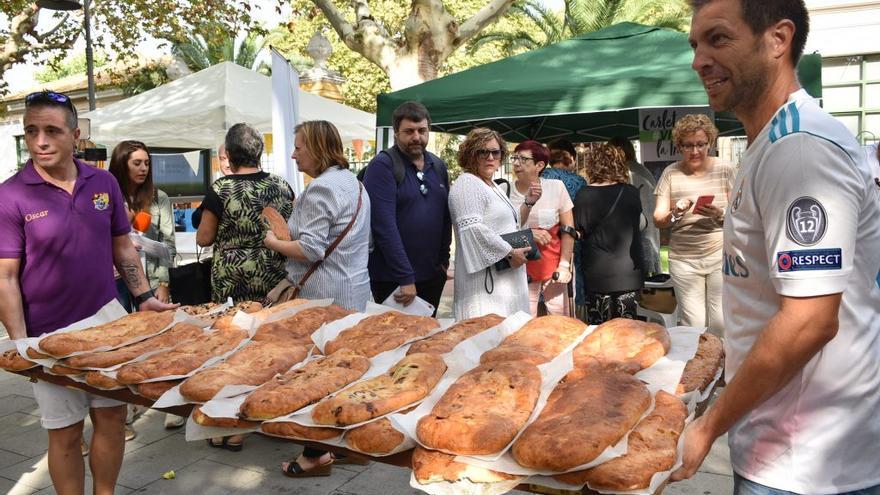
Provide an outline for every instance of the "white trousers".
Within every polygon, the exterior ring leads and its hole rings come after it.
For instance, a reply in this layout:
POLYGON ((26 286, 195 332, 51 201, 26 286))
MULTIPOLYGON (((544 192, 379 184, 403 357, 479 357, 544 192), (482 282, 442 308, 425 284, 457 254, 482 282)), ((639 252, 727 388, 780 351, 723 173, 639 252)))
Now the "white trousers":
POLYGON ((669 269, 673 283, 680 316, 681 325, 693 327, 708 327, 713 334, 723 337, 724 325, 722 307, 722 249, 700 258, 680 259, 669 259, 669 269))

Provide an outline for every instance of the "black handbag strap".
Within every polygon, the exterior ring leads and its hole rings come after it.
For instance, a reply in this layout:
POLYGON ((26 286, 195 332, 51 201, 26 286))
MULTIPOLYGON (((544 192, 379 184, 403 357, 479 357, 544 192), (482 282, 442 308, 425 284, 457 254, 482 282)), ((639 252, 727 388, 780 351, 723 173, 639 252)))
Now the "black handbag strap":
POLYGON ((586 234, 584 241, 588 240, 592 236, 594 232, 598 231, 605 223, 612 214, 617 206, 622 194, 624 187, 621 187, 611 207, 604 217, 588 232, 586 234))

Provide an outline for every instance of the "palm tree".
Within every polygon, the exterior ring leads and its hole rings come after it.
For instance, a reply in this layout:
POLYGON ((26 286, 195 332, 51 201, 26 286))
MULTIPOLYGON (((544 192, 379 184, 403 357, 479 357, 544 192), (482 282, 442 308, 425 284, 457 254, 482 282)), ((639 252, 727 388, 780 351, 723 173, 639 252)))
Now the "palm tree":
POLYGON ((508 15, 519 19, 525 27, 510 32, 488 31, 476 37, 468 49, 473 52, 486 43, 498 43, 508 56, 556 43, 575 36, 599 30, 620 22, 628 21, 685 31, 688 25, 690 14, 688 6, 684 0, 565 0, 563 12, 555 12, 549 9, 539 0, 518 0, 511 8, 508 15))
POLYGON ((261 36, 250 33, 237 44, 234 37, 228 36, 217 41, 208 41, 204 36, 197 34, 172 44, 171 53, 178 57, 194 72, 207 68, 221 62, 228 61, 266 75, 271 74, 271 67, 258 59, 259 54, 263 49, 265 42, 261 36))

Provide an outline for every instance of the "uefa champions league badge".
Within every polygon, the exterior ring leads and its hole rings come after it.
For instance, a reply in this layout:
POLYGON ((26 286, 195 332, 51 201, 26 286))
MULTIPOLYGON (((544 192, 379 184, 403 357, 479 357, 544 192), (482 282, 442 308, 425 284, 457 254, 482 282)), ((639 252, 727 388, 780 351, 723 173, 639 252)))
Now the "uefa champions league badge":
POLYGON ((805 196, 794 200, 788 208, 786 216, 786 234, 789 239, 802 246, 811 246, 816 244, 825 236, 827 225, 827 215, 823 205, 814 198, 805 196))

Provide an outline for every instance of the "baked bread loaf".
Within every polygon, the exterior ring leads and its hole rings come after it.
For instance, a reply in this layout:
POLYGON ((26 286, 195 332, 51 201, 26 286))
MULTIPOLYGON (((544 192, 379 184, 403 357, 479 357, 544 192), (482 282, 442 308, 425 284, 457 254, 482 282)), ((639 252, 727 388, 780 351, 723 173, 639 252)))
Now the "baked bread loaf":
POLYGON ((121 384, 115 379, 104 374, 99 371, 88 371, 85 375, 85 379, 87 384, 95 388, 105 390, 115 390, 125 388, 125 385, 121 384))
POLYGON ((561 353, 564 349, 575 341, 586 329, 587 325, 576 319, 568 317, 551 315, 535 318, 527 323, 520 329, 503 340, 499 346, 484 353, 481 357, 481 364, 504 361, 523 361, 537 365, 549 362, 561 353))
POLYGON ((697 351, 695 357, 686 363, 677 391, 678 395, 696 390, 705 391, 723 365, 725 356, 722 342, 720 338, 708 332, 704 332, 700 337, 697 351))
POLYGON ((436 404, 430 413, 420 419, 417 425, 417 435, 422 444, 432 448, 463 455, 476 454, 491 454, 501 451, 514 437, 527 421, 535 406, 540 392, 541 376, 537 366, 523 361, 505 361, 481 365, 464 374, 453 384, 436 404))
POLYGON ((279 212, 271 206, 267 206, 262 211, 261 216, 261 220, 265 222, 269 230, 274 234, 277 239, 285 241, 291 241, 291 236, 287 222, 279 212))
POLYGON ((415 478, 422 485, 439 482, 458 482, 464 480, 468 480, 474 483, 490 483, 517 479, 517 476, 490 470, 455 461, 455 455, 447 454, 417 446, 412 453, 412 467, 415 478))
POLYGON ((405 435, 393 427, 390 421, 386 418, 376 420, 346 431, 345 436, 345 441, 351 449, 368 454, 387 454, 391 452, 405 441, 405 435))
POLYGON ((406 356, 385 373, 376 377, 358 383, 343 390, 333 397, 320 401, 312 411, 312 418, 316 423, 325 425, 346 426, 360 423, 400 409, 422 399, 428 395, 446 371, 446 364, 439 354, 416 353, 406 356))
POLYGON ((28 347, 26 351, 27 356, 32 359, 52 359, 52 356, 47 355, 49 354, 44 354, 39 352, 32 348, 28 347))
POLYGON ((57 375, 73 376, 83 374, 85 370, 71 368, 57 362, 47 370, 52 374, 57 375))
POLYGON ((287 438, 318 441, 327 440, 339 437, 344 431, 334 428, 305 426, 292 422, 265 422, 261 424, 261 430, 265 433, 276 436, 287 438))
POLYGON ((0 353, 0 368, 10 371, 21 371, 38 366, 38 364, 30 361, 20 355, 17 349, 14 348, 0 353))
POLYGON ((102 369, 112 367, 135 359, 149 352, 171 348, 184 342, 193 340, 204 336, 205 332, 201 327, 186 323, 177 323, 165 332, 136 343, 110 351, 82 354, 64 359, 58 363, 74 368, 89 369, 102 369))
POLYGON ((407 354, 423 352, 427 353, 444 354, 450 352, 457 345, 461 342, 482 332, 498 325, 505 319, 497 314, 490 314, 484 316, 471 318, 463 320, 451 326, 447 330, 435 334, 423 340, 415 342, 409 348, 407 354))
POLYGON ((325 354, 331 354, 342 348, 351 349, 367 357, 373 357, 385 351, 398 347, 407 341, 419 337, 423 337, 440 325, 434 318, 409 315, 395 311, 389 311, 365 318, 351 328, 343 331, 333 340, 326 344, 324 350, 325 354))
POLYGON ((214 329, 226 329, 234 327, 232 322, 235 316, 239 311, 253 315, 258 313, 264 309, 260 302, 252 301, 241 301, 224 311, 205 316, 199 317, 200 320, 208 322, 214 329))
POLYGON ((73 353, 84 352, 103 347, 114 348, 140 340, 157 333, 170 324, 174 317, 174 311, 155 312, 151 311, 144 311, 129 314, 111 322, 86 329, 62 333, 55 333, 47 336, 39 341, 39 349, 47 354, 59 358, 68 356, 73 353))
POLYGON ((204 426, 230 428, 255 428, 259 426, 260 422, 254 422, 236 418, 214 418, 206 415, 202 410, 200 406, 193 407, 192 415, 193 421, 197 424, 204 426))
POLYGON ((240 409, 240 417, 253 420, 266 420, 289 414, 326 397, 361 377, 370 368, 370 360, 347 349, 343 349, 331 355, 317 359, 266 382, 247 396, 240 409))
POLYGON ((117 372, 117 380, 123 384, 134 384, 157 378, 175 375, 186 375, 201 366, 208 360, 233 350, 247 335, 246 331, 235 328, 215 330, 201 338, 183 343, 169 350, 155 354, 144 360, 128 364, 119 368, 117 372))
POLYGON ((633 374, 652 365, 666 354, 670 347, 670 337, 666 328, 658 324, 623 318, 615 318, 596 327, 574 350, 574 367, 581 369, 588 368, 594 359, 605 367, 633 374))
POLYGON ((220 304, 215 302, 208 302, 204 303, 195 305, 186 305, 180 306, 180 310, 191 316, 196 316, 203 315, 220 306, 220 304))
POLYGON ((644 383, 632 376, 621 372, 593 373, 581 379, 559 384, 550 395, 546 404, 538 418, 527 427, 513 445, 511 451, 513 458, 522 466, 538 470, 565 471, 594 460, 608 447, 614 445, 634 427, 651 404, 651 396, 644 383))
POLYGON ((231 356, 225 361, 198 372, 183 382, 179 390, 182 396, 190 401, 201 402, 210 401, 225 385, 261 385, 278 374, 288 371, 292 366, 306 358, 308 354, 307 347, 300 345, 289 345, 283 341, 279 343, 267 342, 251 342, 231 356))
POLYGON ((677 443, 685 425, 685 420, 688 414, 687 409, 683 402, 670 394, 660 391, 655 398, 655 408, 646 418, 642 420, 630 434, 628 440, 628 449, 626 454, 590 469, 555 475, 556 480, 575 485, 581 485, 588 483, 592 489, 605 491, 621 491, 640 490, 649 487, 652 476, 658 472, 666 471, 672 468, 677 458, 677 443))
POLYGON ((165 381, 162 381, 143 383, 136 385, 135 388, 136 392, 143 397, 154 401, 158 400, 163 394, 181 383, 181 380, 169 380, 165 381))
POLYGON ((259 341, 273 341, 288 340, 301 343, 305 345, 312 345, 311 334, 326 323, 340 319, 354 312, 336 305, 332 304, 328 306, 311 308, 302 310, 291 317, 260 325, 252 340, 259 341))

